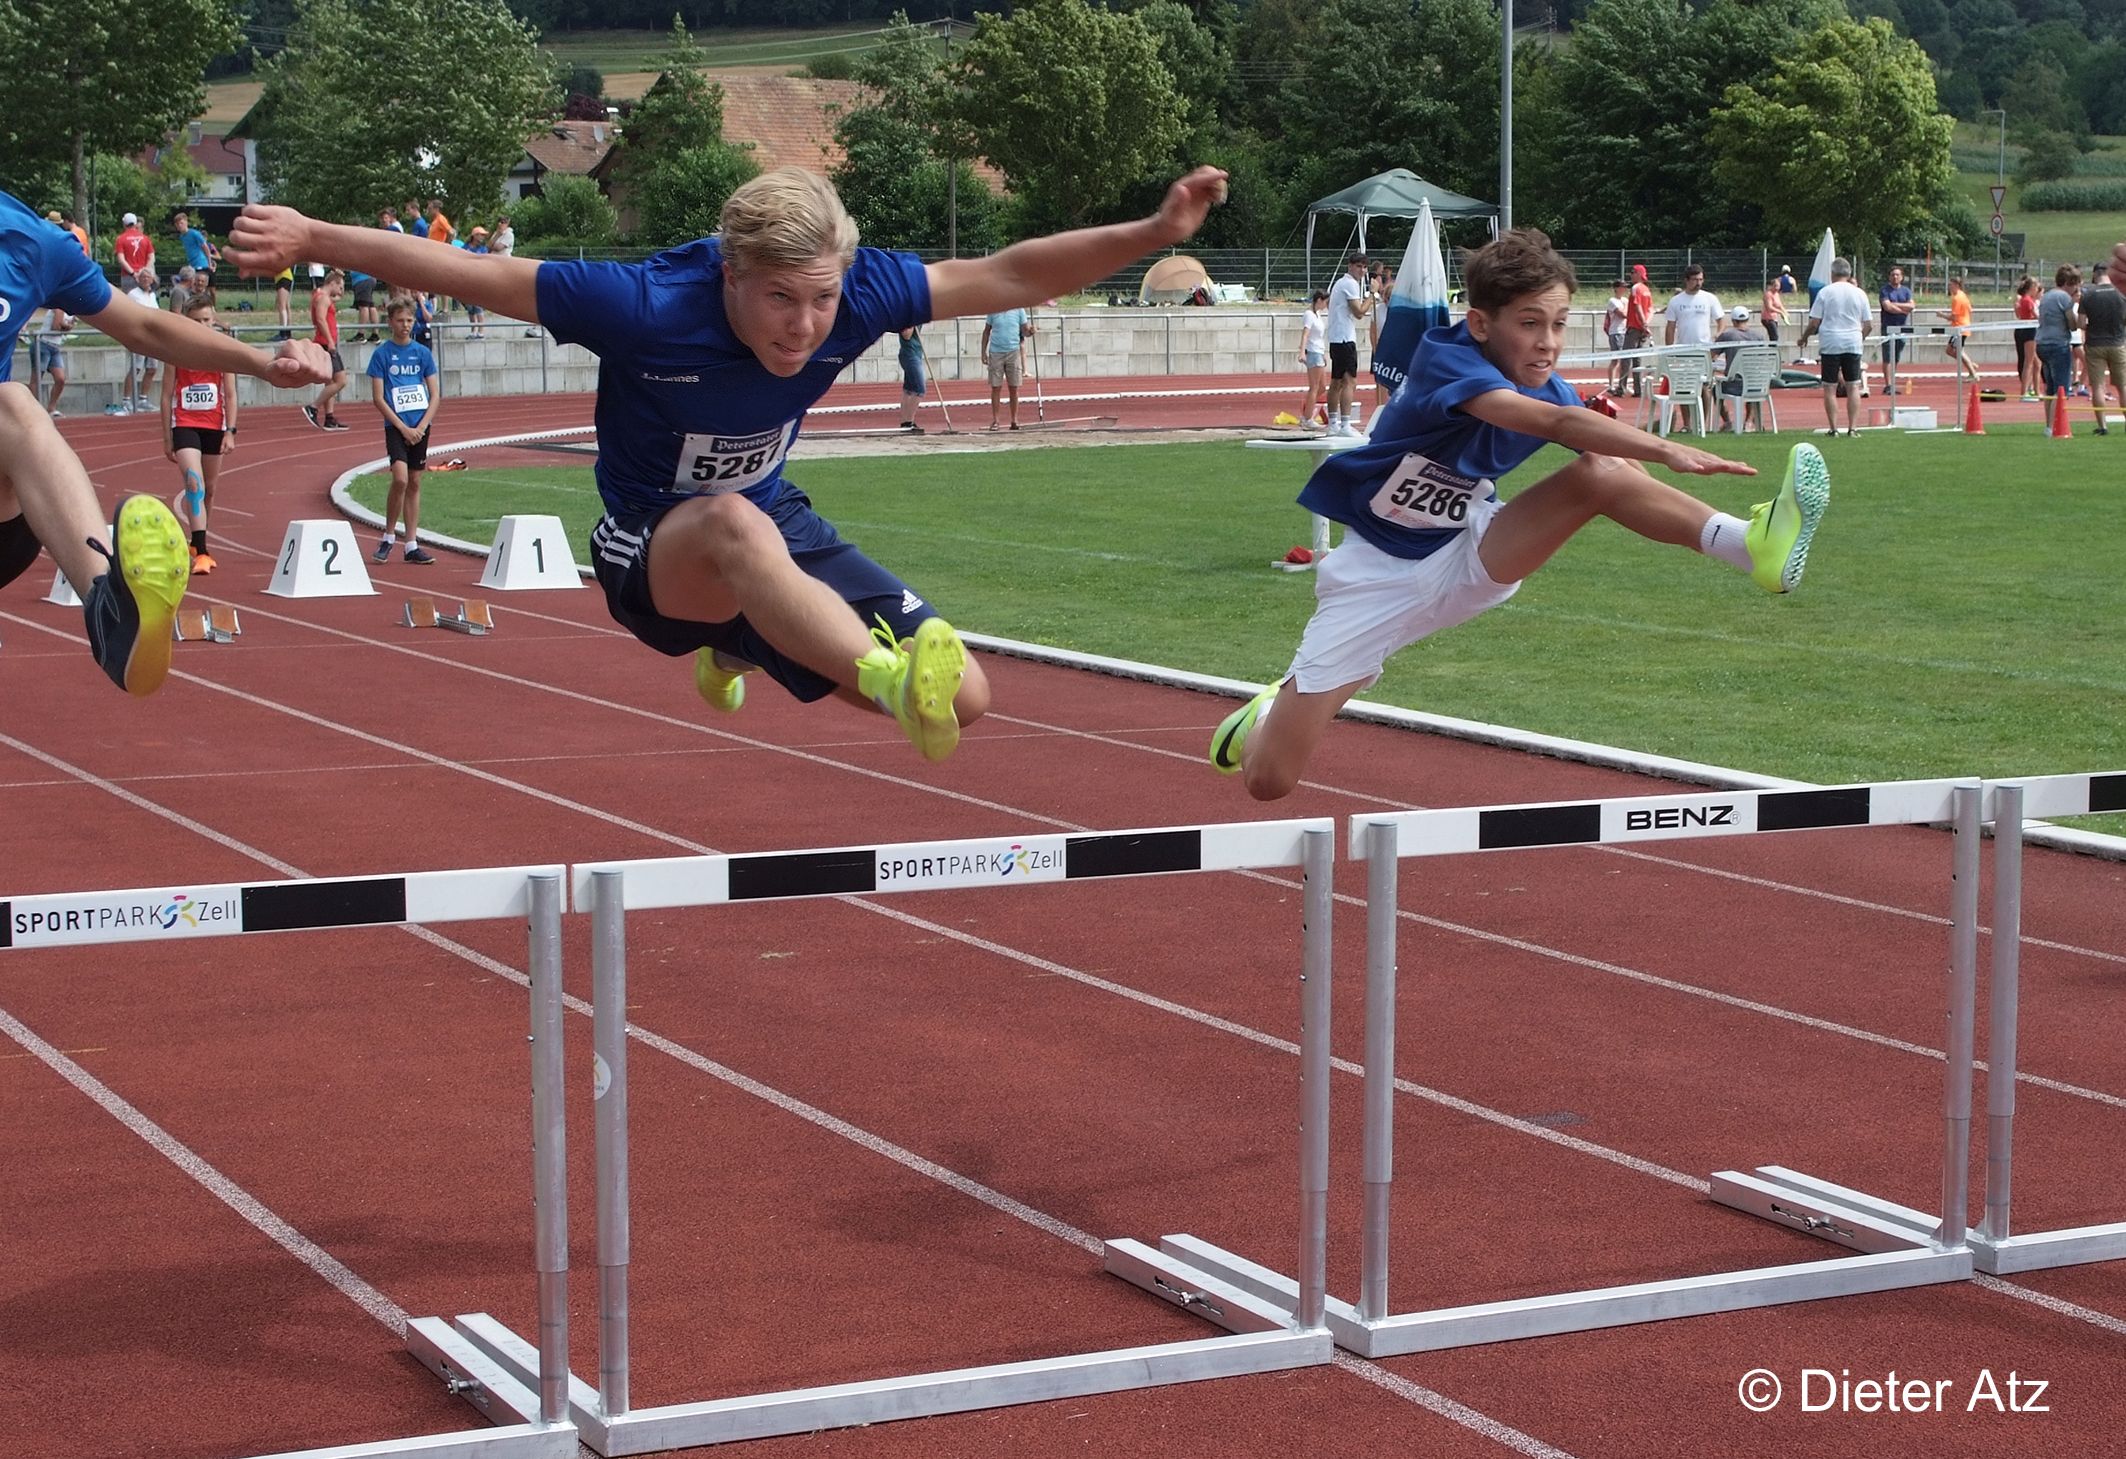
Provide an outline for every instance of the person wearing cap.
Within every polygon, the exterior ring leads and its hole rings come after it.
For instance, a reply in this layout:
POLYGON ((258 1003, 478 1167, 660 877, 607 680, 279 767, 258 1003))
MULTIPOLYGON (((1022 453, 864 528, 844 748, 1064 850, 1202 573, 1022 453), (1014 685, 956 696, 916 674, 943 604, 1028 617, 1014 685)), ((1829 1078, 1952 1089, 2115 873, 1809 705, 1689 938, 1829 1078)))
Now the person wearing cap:
MULTIPOLYGON (((469 300, 465 302, 469 327, 467 338, 473 340, 484 339, 485 309, 478 303, 469 300)), ((474 226, 470 231, 464 246, 467 252, 479 255, 490 254, 490 231, 483 226, 474 226)))
POLYGON ((1636 354, 1649 346, 1653 302, 1646 266, 1635 263, 1632 267, 1632 282, 1628 291, 1625 321, 1625 350, 1634 354, 1630 368, 1630 395, 1639 396, 1643 388, 1643 356, 1636 354))
POLYGON ((1358 321, 1369 313, 1374 298, 1366 283, 1368 260, 1363 253, 1352 253, 1345 259, 1345 273, 1330 289, 1326 332, 1330 371, 1328 391, 1329 433, 1332 437, 1360 434, 1353 420, 1358 363, 1357 354, 1358 321))
MULTIPOLYGON (((1766 337, 1762 331, 1751 329, 1751 309, 1746 305, 1737 305, 1729 310, 1724 326, 1715 339, 1713 353, 1721 373, 1716 394, 1720 429, 1726 429, 1729 423, 1728 399, 1742 395, 1743 380, 1733 367, 1736 355, 1744 344, 1764 341, 1766 337)), ((1745 429, 1752 414, 1756 419, 1756 428, 1761 431, 1763 427, 1761 402, 1753 402, 1746 408, 1745 429)))
POLYGON ((1789 294, 1796 292, 1797 284, 1790 265, 1782 265, 1777 285, 1780 293, 1789 294))
POLYGON ((144 271, 153 272, 156 260, 154 245, 142 231, 139 216, 128 211, 122 217, 122 230, 113 242, 114 255, 123 274, 130 278, 136 277, 144 271))

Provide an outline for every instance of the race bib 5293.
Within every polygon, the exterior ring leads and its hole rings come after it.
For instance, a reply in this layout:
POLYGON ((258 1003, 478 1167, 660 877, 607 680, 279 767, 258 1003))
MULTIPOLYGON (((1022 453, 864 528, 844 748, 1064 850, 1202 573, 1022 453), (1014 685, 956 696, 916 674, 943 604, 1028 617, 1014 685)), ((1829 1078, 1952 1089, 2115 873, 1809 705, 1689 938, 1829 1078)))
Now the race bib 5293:
POLYGON ((393 386, 390 391, 390 402, 394 412, 402 417, 418 417, 427 410, 430 401, 425 384, 415 383, 406 385, 393 386))
POLYGON ((1453 530, 1466 525, 1472 502, 1489 499, 1493 485, 1489 479, 1466 476, 1441 465, 1418 453, 1409 453, 1371 498, 1370 509, 1376 517, 1408 528, 1453 530))
POLYGON ((784 458, 794 426, 793 422, 765 432, 744 436, 689 434, 683 440, 672 489, 683 494, 715 494, 744 490, 770 478, 784 458))

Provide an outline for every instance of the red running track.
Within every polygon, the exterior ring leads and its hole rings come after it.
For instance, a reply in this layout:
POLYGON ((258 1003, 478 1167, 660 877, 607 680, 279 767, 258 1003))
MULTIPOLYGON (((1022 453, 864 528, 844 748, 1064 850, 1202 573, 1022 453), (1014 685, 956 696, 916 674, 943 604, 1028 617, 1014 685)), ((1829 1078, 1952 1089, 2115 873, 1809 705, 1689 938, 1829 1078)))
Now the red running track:
MULTIPOLYGON (((1298 890, 1292 877, 1225 875, 637 915, 629 929, 634 1069, 636 1405, 1205 1336, 1209 1328, 1099 1272, 1091 1241, 1185 1230, 1286 1268, 1292 1247, 1298 890)), ((325 514, 324 486, 375 444, 309 432, 292 410, 258 410, 228 474, 207 600, 237 603, 247 631, 235 645, 182 645, 166 691, 143 704, 118 698, 80 648, 78 614, 43 605, 41 572, 0 593, 0 777, 10 814, 0 889, 28 892, 1200 822, 1636 792, 1637 777, 1357 724, 1339 725, 1300 795, 1259 808, 1198 760, 1227 700, 992 658, 998 707, 946 766, 924 767, 880 720, 761 691, 738 717, 710 718, 684 671, 617 634, 592 591, 506 595, 484 640, 395 627, 399 596, 470 589, 476 562, 378 569, 379 597, 289 602, 260 595, 287 519, 325 514)), ((523 1331, 531 1322, 522 929, 472 923, 0 956, 0 1107, 12 1196, 0 1209, 0 1358, 16 1399, 0 1417, 0 1452, 60 1456, 229 1456, 476 1426, 400 1348, 404 1316, 487 1309, 523 1331)), ((1834 1251, 1708 1202, 1709 1170, 1785 1162, 1924 1208, 1936 1203, 1948 843, 1938 833, 1887 829, 1405 863, 1395 1302, 1431 1306, 1816 1258, 1834 1251)), ((2113 1265, 766 1442, 748 1453, 990 1455, 1227 1453, 2009 1455, 2110 1453, 2126 1413, 2116 1375, 2126 1323, 2126 1273, 2113 1265), (1734 1389, 1752 1367, 1952 1380, 1952 1413, 1747 1415, 1734 1389), (2045 1415, 1960 1411, 1980 1368, 2049 1382, 2045 1415)), ((2126 867, 2034 852, 2028 868, 2016 1227, 2029 1231, 2126 1217, 2116 1003, 2126 968, 2126 867)), ((570 1018, 575 1368, 596 1371, 586 1018, 570 1018)), ((106 493, 167 485, 151 423, 88 421, 67 428, 106 493)), ((1358 1241, 1357 1078, 1337 1082, 1330 1286, 1353 1296, 1358 1241)), ((1362 873, 1340 869, 1335 1052, 1361 1057, 1362 873)), ((458 402, 448 420, 459 439, 587 418, 579 399, 458 402)), ((587 918, 567 919, 570 991, 588 996, 587 918)))

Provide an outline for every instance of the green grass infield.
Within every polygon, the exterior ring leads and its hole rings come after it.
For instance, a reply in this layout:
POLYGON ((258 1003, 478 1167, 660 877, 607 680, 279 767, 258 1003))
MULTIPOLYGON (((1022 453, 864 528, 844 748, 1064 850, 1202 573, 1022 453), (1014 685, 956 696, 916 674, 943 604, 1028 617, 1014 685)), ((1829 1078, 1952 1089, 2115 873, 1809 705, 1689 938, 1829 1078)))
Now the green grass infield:
MULTIPOLYGON (((2126 505, 2126 443, 2095 438, 2081 419, 2074 441, 2052 441, 2032 427, 1995 427, 1985 438, 1887 433, 1820 443, 1832 468, 1833 500, 1800 592, 1770 597, 1729 568, 1595 522, 1501 608, 1395 656, 1369 700, 1825 784, 1949 775, 2003 775, 2126 769, 2126 655, 2120 652, 2116 554, 2106 548, 2126 505)), ((1224 442, 797 461, 788 474, 842 530, 964 629, 1265 683, 1284 669, 1313 604, 1311 576, 1271 571, 1269 563, 1308 535, 1295 499, 1305 459, 1224 442)), ((600 508, 588 468, 483 469, 425 479, 423 525, 470 541, 491 541, 499 516, 514 512, 557 514, 580 550, 600 508)), ((1759 478, 1689 478, 1684 488, 1737 516, 1773 491, 1796 435, 1720 438, 1715 448, 1757 466, 1759 478)), ((1552 447, 1500 484, 1507 497, 1566 459, 1552 447)), ((380 507, 385 478, 358 480, 356 499, 380 507)), ((2073 823, 2126 834, 2126 815, 2073 823)))

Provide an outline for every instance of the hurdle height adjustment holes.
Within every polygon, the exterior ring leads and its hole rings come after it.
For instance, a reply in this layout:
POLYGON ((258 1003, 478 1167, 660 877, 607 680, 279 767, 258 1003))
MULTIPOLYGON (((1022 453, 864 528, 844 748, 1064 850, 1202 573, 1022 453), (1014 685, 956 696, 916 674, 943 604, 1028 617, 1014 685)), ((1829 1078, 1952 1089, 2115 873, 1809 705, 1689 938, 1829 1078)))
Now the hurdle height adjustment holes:
POLYGON ((1225 1315, 1222 1307, 1202 1294, 1177 1287, 1155 1274, 1153 1278, 1154 1284, 1180 1306, 1185 1309, 1199 1307, 1212 1317, 1221 1318, 1225 1315))

